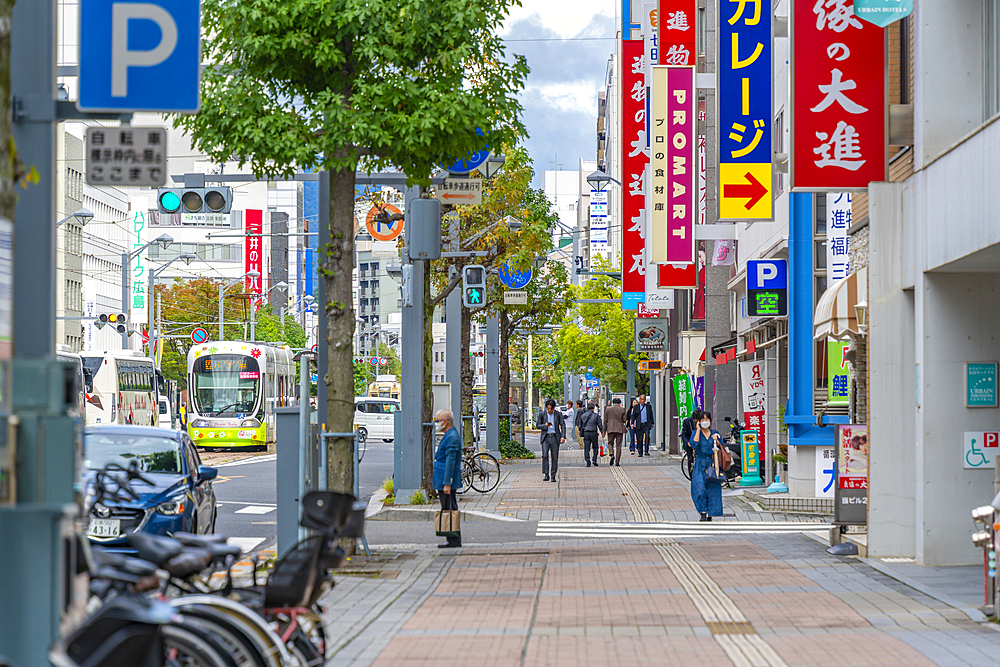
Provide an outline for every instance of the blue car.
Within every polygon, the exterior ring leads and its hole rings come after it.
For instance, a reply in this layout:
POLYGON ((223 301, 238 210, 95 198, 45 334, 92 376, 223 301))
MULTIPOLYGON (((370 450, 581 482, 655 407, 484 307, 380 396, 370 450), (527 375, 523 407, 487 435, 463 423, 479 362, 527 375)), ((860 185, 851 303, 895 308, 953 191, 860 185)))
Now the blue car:
POLYGON ((115 549, 128 549, 126 535, 133 531, 164 535, 181 531, 205 534, 214 532, 217 511, 216 498, 212 483, 217 476, 217 469, 202 464, 194 444, 186 433, 161 428, 123 425, 97 426, 87 427, 84 433, 84 458, 83 485, 89 497, 97 470, 112 462, 127 467, 132 460, 138 461, 143 475, 153 482, 153 487, 137 479, 130 486, 140 496, 138 500, 95 504, 90 512, 87 534, 92 543, 115 549))

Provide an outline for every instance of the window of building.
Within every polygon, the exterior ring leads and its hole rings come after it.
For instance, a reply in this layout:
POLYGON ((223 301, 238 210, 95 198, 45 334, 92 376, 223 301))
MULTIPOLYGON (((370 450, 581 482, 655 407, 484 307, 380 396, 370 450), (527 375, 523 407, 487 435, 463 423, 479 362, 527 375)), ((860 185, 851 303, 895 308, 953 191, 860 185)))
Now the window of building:
POLYGON ((370 266, 371 271, 375 274, 377 274, 380 268, 380 263, 378 262, 372 262, 371 261, 370 266))
POLYGON ((367 263, 361 263, 359 266, 359 270, 361 273, 363 275, 367 273, 369 269, 369 264, 367 263))

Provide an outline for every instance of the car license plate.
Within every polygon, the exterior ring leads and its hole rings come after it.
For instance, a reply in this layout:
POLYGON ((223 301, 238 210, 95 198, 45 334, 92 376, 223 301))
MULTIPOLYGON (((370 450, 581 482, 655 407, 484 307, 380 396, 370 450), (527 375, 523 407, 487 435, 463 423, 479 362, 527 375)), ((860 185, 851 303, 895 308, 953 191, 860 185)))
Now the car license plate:
POLYGON ((120 519, 108 519, 92 518, 88 526, 87 535, 91 537, 99 537, 103 538, 120 536, 120 519))

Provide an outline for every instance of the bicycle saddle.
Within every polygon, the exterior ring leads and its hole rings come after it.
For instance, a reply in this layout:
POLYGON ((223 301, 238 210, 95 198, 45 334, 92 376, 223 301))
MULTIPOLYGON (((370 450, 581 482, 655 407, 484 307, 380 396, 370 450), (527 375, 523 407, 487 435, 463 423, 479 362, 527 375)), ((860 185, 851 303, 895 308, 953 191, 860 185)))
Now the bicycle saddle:
POLYGON ((223 535, 198 535, 181 532, 173 534, 173 538, 177 540, 187 547, 194 547, 206 550, 210 553, 213 561, 223 561, 228 557, 238 558, 242 552, 239 546, 227 544, 223 535))
POLYGON ((178 578, 183 579, 187 578, 204 570, 212 560, 212 556, 210 552, 206 550, 197 548, 189 548, 165 562, 161 567, 171 575, 178 578))
POLYGON ((171 538, 134 532, 127 535, 127 540, 132 547, 136 548, 139 558, 155 564, 160 567, 182 552, 184 548, 180 542, 171 538))

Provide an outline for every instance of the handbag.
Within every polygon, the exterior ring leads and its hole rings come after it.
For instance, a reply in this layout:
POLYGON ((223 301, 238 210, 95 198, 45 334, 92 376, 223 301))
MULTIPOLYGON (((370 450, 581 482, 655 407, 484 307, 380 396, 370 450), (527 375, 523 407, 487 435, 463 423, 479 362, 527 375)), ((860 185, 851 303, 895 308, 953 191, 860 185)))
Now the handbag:
POLYGON ((456 537, 460 536, 460 510, 439 510, 435 512, 434 520, 437 536, 452 537, 456 537))
POLYGON ((716 482, 721 484, 725 479, 725 475, 719 471, 718 453, 716 451, 713 455, 713 465, 708 467, 705 472, 705 482, 716 482))

